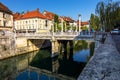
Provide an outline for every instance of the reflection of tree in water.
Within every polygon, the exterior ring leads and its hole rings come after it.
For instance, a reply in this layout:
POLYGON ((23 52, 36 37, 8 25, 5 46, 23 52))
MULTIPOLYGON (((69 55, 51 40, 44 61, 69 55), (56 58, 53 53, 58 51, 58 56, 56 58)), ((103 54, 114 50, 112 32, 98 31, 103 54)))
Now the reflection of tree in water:
POLYGON ((73 51, 73 41, 71 40, 61 40, 63 41, 59 41, 59 59, 71 59, 72 61, 73 51))
POLYGON ((95 43, 91 43, 90 46, 90 56, 93 56, 95 45, 95 43))
POLYGON ((50 55, 51 55, 50 52, 50 50, 48 49, 42 49, 44 50, 40 50, 33 59, 30 64, 32 66, 37 67, 41 69, 45 69, 51 71, 52 71, 52 66, 50 65, 52 65, 51 61, 52 59, 50 55))
POLYGON ((84 49, 88 49, 88 45, 86 41, 82 40, 80 41, 74 41, 74 52, 84 49))

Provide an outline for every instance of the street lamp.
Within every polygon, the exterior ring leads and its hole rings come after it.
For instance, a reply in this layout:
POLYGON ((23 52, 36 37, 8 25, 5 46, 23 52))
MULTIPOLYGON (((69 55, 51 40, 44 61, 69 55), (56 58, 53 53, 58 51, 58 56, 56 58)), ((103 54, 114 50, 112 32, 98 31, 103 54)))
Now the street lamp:
POLYGON ((81 31, 81 14, 78 14, 78 20, 79 32, 81 31))

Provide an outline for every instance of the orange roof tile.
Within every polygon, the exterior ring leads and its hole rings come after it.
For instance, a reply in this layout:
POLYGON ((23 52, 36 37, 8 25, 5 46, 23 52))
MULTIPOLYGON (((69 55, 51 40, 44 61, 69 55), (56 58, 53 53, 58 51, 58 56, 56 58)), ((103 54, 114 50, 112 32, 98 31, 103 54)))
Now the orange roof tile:
POLYGON ((89 22, 87 21, 85 22, 81 22, 81 24, 82 26, 87 25, 89 25, 89 22))
MULTIPOLYGON (((89 21, 84 21, 86 22, 81 22, 81 26, 88 25, 89 25, 89 21)), ((78 24, 79 23, 77 19, 76 23, 78 24)))
POLYGON ((53 19, 54 19, 55 14, 51 12, 45 11, 43 13, 47 18, 52 20, 53 19))
POLYGON ((40 13, 38 9, 37 10, 28 12, 23 15, 22 18, 22 19, 33 18, 39 18, 46 19, 46 17, 42 14, 40 13))
POLYGON ((19 13, 15 13, 14 15, 13 13, 13 19, 16 20, 21 18, 22 16, 23 15, 19 13))
POLYGON ((69 22, 73 22, 74 20, 73 19, 69 17, 64 16, 62 17, 64 21, 69 22))
POLYGON ((38 8, 37 10, 26 12, 28 13, 22 14, 14 14, 14 19, 23 19, 34 18, 38 18, 47 19, 47 17, 40 13, 38 8))

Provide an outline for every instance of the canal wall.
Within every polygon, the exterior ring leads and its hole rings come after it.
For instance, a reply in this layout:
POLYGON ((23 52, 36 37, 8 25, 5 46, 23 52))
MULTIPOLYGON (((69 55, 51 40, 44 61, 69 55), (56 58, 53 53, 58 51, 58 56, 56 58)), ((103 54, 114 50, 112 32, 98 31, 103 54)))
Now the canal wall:
POLYGON ((116 48, 114 41, 113 41, 111 36, 109 33, 106 37, 106 39, 104 43, 105 44, 99 44, 99 47, 98 45, 94 52, 94 55, 93 56, 87 64, 85 68, 83 70, 79 76, 77 80, 119 80, 120 78, 120 55, 116 48))
POLYGON ((51 40, 47 40, 33 39, 29 39, 21 37, 17 37, 15 38, 12 36, 8 36, 6 37, 1 37, 0 40, 0 60, 10 57, 26 53, 31 52, 36 50, 40 50, 38 49, 43 48, 51 46, 50 41, 51 40))

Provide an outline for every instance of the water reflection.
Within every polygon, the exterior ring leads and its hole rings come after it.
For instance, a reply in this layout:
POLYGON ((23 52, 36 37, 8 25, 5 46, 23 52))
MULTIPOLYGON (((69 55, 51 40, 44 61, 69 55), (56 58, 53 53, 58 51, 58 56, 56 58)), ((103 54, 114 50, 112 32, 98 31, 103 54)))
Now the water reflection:
POLYGON ((16 76, 18 75, 20 71, 24 70, 29 67, 28 66, 29 63, 33 58, 36 54, 36 52, 32 52, 32 54, 28 53, 27 53, 23 55, 17 56, 2 60, 0 60, 0 80, 15 80, 16 76))
POLYGON ((16 80, 72 80, 77 78, 82 70, 86 64, 90 55, 93 55, 93 50, 94 52, 94 44, 90 42, 90 43, 83 41, 73 41, 75 42, 70 41, 65 44, 67 45, 63 45, 62 42, 59 47, 59 55, 54 57, 55 58, 51 58, 51 48, 42 49, 38 51, 29 53, 22 55, 10 58, 0 61, 0 66, 1 64, 0 71, 0 80, 14 80, 16 77, 16 80), (35 66, 37 69, 34 70, 35 66), (33 66, 33 68, 30 67, 33 66), (93 47, 93 48, 89 48, 92 47, 93 47))
POLYGON ((79 62, 87 62, 89 60, 86 58, 90 56, 89 51, 90 53, 90 49, 86 49, 86 51, 84 48, 83 50, 76 52, 73 57, 73 60, 79 62))

